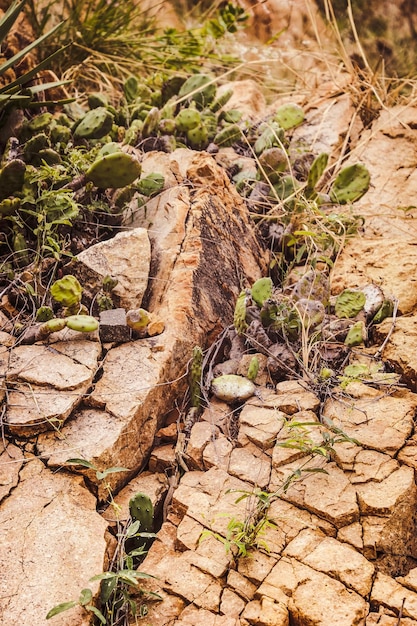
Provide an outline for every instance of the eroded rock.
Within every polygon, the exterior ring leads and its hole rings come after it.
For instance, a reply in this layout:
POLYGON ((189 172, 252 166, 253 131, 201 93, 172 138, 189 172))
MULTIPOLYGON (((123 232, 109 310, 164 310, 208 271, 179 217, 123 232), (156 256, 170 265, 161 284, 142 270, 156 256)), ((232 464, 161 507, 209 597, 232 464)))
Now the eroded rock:
MULTIPOLYGON (((81 479, 61 473, 52 474, 40 461, 33 459, 20 471, 20 482, 11 495, 3 501, 0 511, 0 523, 2 530, 0 538, 0 565, 2 573, 0 584, 0 612, 5 623, 14 624, 18 614, 21 626, 44 625, 47 612, 59 603, 78 598, 81 589, 89 586, 95 595, 98 590, 98 582, 88 582, 91 577, 102 572, 105 567, 106 542, 105 535, 107 524, 95 510, 95 499, 83 485, 81 479)), ((55 623, 59 626, 87 626, 91 619, 79 606, 54 618, 55 623)))

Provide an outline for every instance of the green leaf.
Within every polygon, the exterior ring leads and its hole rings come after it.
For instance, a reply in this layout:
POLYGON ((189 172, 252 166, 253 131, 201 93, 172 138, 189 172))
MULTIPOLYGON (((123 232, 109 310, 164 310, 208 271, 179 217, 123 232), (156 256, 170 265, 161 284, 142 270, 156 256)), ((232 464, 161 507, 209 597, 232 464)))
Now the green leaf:
POLYGON ((81 590, 78 602, 81 606, 84 606, 91 602, 92 597, 92 593, 90 589, 86 588, 81 590))
POLYGON ((127 468, 119 467, 112 467, 100 472, 102 471, 97 471, 96 474, 97 478, 100 480, 104 479, 107 475, 120 472, 127 472, 132 471, 127 468))
POLYGON ((102 624, 107 624, 106 619, 100 611, 95 606, 91 605, 87 605, 85 608, 90 611, 99 619, 102 624))
POLYGON ((90 462, 84 459, 74 458, 73 458, 66 460, 66 464, 76 465, 80 465, 87 468, 91 469, 96 470, 96 467, 90 462))
POLYGON ((140 524, 140 520, 137 520, 127 529, 126 534, 126 538, 132 537, 134 535, 139 531, 140 524))
POLYGON ((46 616, 47 620, 53 617, 78 605, 78 601, 68 601, 70 602, 65 602, 58 605, 57 605, 50 610, 46 616))

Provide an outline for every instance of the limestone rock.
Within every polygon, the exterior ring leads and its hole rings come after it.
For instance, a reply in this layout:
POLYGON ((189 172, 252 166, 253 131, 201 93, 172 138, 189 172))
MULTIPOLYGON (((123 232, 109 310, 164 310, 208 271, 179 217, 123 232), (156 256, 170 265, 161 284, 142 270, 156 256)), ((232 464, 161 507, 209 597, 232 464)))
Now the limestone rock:
POLYGON ((316 458, 309 464, 310 468, 325 469, 326 473, 304 474, 300 480, 293 481, 287 491, 282 492, 283 483, 299 468, 301 462, 297 461, 277 468, 272 471, 272 476, 269 489, 282 493, 281 497, 327 520, 339 528, 359 520, 359 511, 356 499, 356 492, 345 475, 333 462, 324 464, 316 458))
POLYGON ((318 397, 304 385, 297 381, 284 381, 277 384, 275 393, 268 389, 260 390, 259 397, 252 398, 246 403, 249 405, 266 407, 270 407, 280 411, 288 415, 292 415, 300 411, 307 410, 316 411, 320 404, 318 397))
POLYGON ((394 456, 403 445, 412 432, 413 426, 413 418, 417 404, 417 395, 405 389, 395 391, 390 395, 386 395, 385 391, 372 388, 361 383, 351 383, 347 389, 347 393, 351 395, 351 400, 344 394, 339 396, 335 394, 324 405, 323 413, 329 418, 349 436, 358 441, 363 446, 394 456))
POLYGON ((190 436, 187 447, 187 460, 191 460, 191 467, 194 469, 204 469, 203 454, 206 447, 210 442, 215 440, 219 432, 217 428, 212 426, 207 421, 202 421, 194 424, 191 430, 190 436))
POLYGON ((10 432, 19 436, 29 436, 46 430, 59 429, 74 409, 82 400, 94 377, 101 348, 99 343, 81 339, 72 341, 55 343, 53 348, 45 345, 23 345, 13 348, 10 354, 9 368, 6 375, 6 381, 12 384, 12 389, 8 395, 5 421, 10 432))
POLYGON ((230 89, 234 92, 227 104, 227 109, 238 109, 243 115, 244 119, 259 119, 265 116, 266 112, 266 103, 264 95, 255 81, 249 79, 245 80, 239 80, 224 84, 219 87, 217 94, 219 96, 230 89))
POLYGON ((210 441, 205 447, 203 451, 203 461, 204 469, 209 469, 214 466, 227 471, 229 466, 231 453, 233 449, 233 445, 224 435, 220 434, 214 441, 210 441))
POLYGON ((289 615, 286 605, 280 602, 276 602, 269 597, 263 596, 260 601, 255 600, 247 604, 242 614, 242 617, 248 620, 250 624, 256 624, 260 626, 289 626, 289 615))
MULTIPOLYGON (((103 571, 106 549, 105 532, 108 524, 96 513, 94 497, 85 489, 80 479, 60 473, 53 474, 34 458, 20 472, 20 483, 2 504, 0 511, 0 524, 2 528, 0 540, 0 566, 2 574, 0 585, 0 612, 5 623, 14 624, 18 614, 20 626, 46 625, 45 617, 48 611, 59 603, 78 598, 81 589, 90 586, 95 595, 98 590, 98 582, 89 583, 90 577, 103 571)), ((53 618, 56 626, 88 626, 90 619, 84 611, 78 607, 53 618)))
POLYGON ((326 626, 330 624, 338 624, 338 626, 361 626, 368 612, 368 606, 364 599, 357 593, 348 589, 340 582, 299 562, 293 558, 283 557, 275 566, 258 589, 257 596, 264 596, 281 601, 284 594, 289 597, 288 607, 291 623, 300 626, 304 624, 310 624, 316 626, 326 626))
POLYGON ((261 488, 265 488, 269 482, 271 469, 269 459, 252 454, 247 448, 234 448, 231 453, 229 467, 229 473, 234 476, 239 477, 244 480, 254 484, 261 488))
POLYGON ((399 311, 403 314, 411 313, 416 310, 417 302, 417 291, 412 287, 417 280, 414 276, 414 270, 417 260, 417 252, 413 241, 401 240, 401 263, 398 263, 397 251, 398 240, 391 238, 384 238, 383 244, 380 239, 375 239, 355 237, 343 249, 332 272, 332 292, 337 295, 347 288, 360 287, 369 283, 374 283, 380 286, 387 297, 394 296, 399 300, 399 311))
POLYGON ((283 426, 286 416, 284 413, 269 408, 257 407, 246 404, 240 414, 240 424, 238 441, 242 443, 242 437, 247 439, 262 449, 271 448, 274 444, 276 438, 283 426))
POLYGON ((0 453, 0 502, 9 495, 11 491, 15 488, 19 481, 19 474, 24 462, 24 457, 20 448, 10 443, 6 443, 6 444, 0 453))
POLYGON ((339 581, 362 596, 367 597, 370 592, 373 580, 374 566, 370 563, 357 551, 333 538, 324 536, 321 532, 309 529, 305 529, 284 549, 284 554, 294 558, 317 571, 323 572, 339 581))
MULTIPOLYGON (((166 329, 162 335, 120 345, 109 351, 103 364, 103 374, 88 399, 90 406, 114 416, 113 435, 113 450, 129 450, 131 457, 127 463, 116 462, 111 465, 124 465, 134 472, 138 471, 149 455, 155 434, 162 424, 164 416, 184 389, 184 375, 193 347, 203 343, 232 320, 235 300, 239 292, 242 274, 251 283, 263 274, 266 259, 249 225, 249 218, 247 210, 225 174, 208 154, 179 149, 169 156, 169 166, 174 172, 192 182, 192 187, 180 185, 181 199, 174 190, 168 190, 164 203, 159 199, 147 206, 146 213, 136 215, 133 227, 149 226, 149 221, 159 224, 157 229, 150 229, 152 256, 149 285, 143 306, 165 321, 166 329), (218 245, 220 233, 223 241, 218 245)), ((125 483, 126 475, 114 473, 111 484, 113 489, 119 489, 125 483)), ((92 448, 87 459, 94 458, 101 462, 100 454, 92 448)))
MULTIPOLYGON (((395 371, 401 374, 401 379, 407 383, 412 390, 417 390, 417 318, 414 316, 406 316, 404 317, 398 317, 395 321, 395 329, 384 349, 382 355, 383 359, 389 362, 395 369, 395 371)), ((382 344, 390 329, 392 324, 392 319, 389 318, 374 327, 374 342, 382 344)))
POLYGON ((148 283, 151 255, 150 245, 147 230, 143 228, 137 228, 124 232, 120 232, 110 239, 96 244, 77 255, 77 260, 70 265, 70 273, 75 275, 83 286, 83 296, 89 304, 93 301, 95 295, 102 289, 103 279, 107 276, 114 276, 119 282, 112 291, 112 298, 116 307, 120 307, 127 310, 139 308, 148 283))
POLYGON ((397 615, 403 606, 403 615, 405 618, 409 617, 415 620, 417 619, 417 593, 406 588, 389 576, 378 572, 374 582, 370 598, 371 603, 375 606, 381 606, 393 610, 397 615))
MULTIPOLYGON (((401 243, 401 267, 397 271, 404 269, 404 276, 407 272, 405 265, 409 263, 407 256, 410 249, 405 240, 415 240, 416 230, 413 219, 417 213, 410 200, 417 194, 417 178, 415 170, 415 141, 413 125, 417 108, 403 105, 398 105, 382 110, 370 128, 363 133, 360 144, 354 152, 352 159, 359 160, 364 163, 370 172, 372 184, 370 189, 355 205, 357 212, 365 217, 365 232, 367 237, 384 236, 384 242, 376 240, 371 244, 380 248, 376 263, 380 265, 383 253, 387 255, 386 269, 388 273, 395 272, 395 268, 390 266, 392 249, 389 243, 389 238, 398 237, 401 243), (383 164, 381 164, 381 154, 385 154, 383 164), (402 155, 400 161, 396 157, 397 153, 402 155), (378 206, 377 212, 374 206, 378 206)), ((414 282, 413 274, 407 274, 407 281, 414 282)), ((399 282, 396 287, 404 291, 399 282)), ((384 289, 385 280, 381 285, 384 289)), ((350 249, 356 248, 353 244, 350 249)))

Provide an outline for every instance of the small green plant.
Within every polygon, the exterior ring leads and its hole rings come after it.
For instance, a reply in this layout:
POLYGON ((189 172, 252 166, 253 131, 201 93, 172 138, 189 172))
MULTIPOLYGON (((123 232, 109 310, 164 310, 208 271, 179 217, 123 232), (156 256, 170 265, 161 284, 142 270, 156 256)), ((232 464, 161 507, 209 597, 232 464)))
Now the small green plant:
POLYGON ((347 435, 330 421, 325 419, 327 428, 317 421, 303 422, 293 419, 284 423, 289 435, 287 439, 276 444, 281 447, 300 450, 306 458, 301 463, 299 467, 290 473, 276 491, 256 490, 250 491, 230 490, 225 493, 241 493, 235 503, 247 500, 246 516, 243 520, 232 516, 229 522, 224 536, 210 530, 203 531, 200 537, 200 541, 209 536, 213 536, 224 544, 226 551, 232 553, 235 558, 245 557, 254 549, 262 550, 269 552, 268 544, 264 537, 267 530, 278 526, 277 522, 269 517, 269 510, 272 503, 286 493, 294 483, 305 479, 308 475, 320 473, 327 474, 325 467, 311 466, 312 460, 319 456, 329 461, 335 443, 348 442, 359 445, 357 441, 347 435), (321 441, 311 431, 316 428, 320 429, 321 441))
POLYGON ((121 509, 114 500, 111 485, 105 480, 110 474, 129 471, 126 467, 111 467, 101 471, 91 462, 82 458, 73 458, 66 461, 66 465, 74 465, 94 471, 97 479, 104 482, 104 486, 109 496, 108 504, 115 510, 117 521, 117 545, 108 571, 96 575, 90 578, 90 582, 101 581, 100 589, 99 608, 93 604, 92 591, 88 588, 82 589, 78 599, 61 603, 52 608, 45 617, 49 619, 63 612, 78 606, 91 613, 98 619, 100 623, 108 626, 127 625, 129 616, 135 617, 144 617, 147 613, 147 600, 162 600, 159 594, 142 589, 139 585, 140 580, 152 578, 152 575, 136 570, 137 566, 145 557, 155 535, 154 531, 154 514, 152 502, 147 495, 139 492, 129 500, 129 518, 125 524, 119 521, 121 509))

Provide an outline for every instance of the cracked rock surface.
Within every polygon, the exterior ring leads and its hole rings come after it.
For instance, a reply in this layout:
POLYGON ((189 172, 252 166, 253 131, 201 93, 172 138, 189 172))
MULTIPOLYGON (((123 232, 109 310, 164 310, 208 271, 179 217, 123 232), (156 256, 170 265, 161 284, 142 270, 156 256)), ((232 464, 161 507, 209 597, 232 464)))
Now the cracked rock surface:
MULTIPOLYGON (((417 625, 417 491, 414 472, 417 467, 415 326, 417 301, 414 288, 415 233, 392 207, 376 215, 373 206, 380 192, 388 205, 400 190, 403 203, 415 194, 412 171, 405 178, 394 155, 404 152, 412 169, 415 140, 411 132, 400 132, 410 121, 410 109, 396 108, 382 112, 357 152, 374 177, 372 196, 361 199, 360 210, 367 216, 363 236, 350 241, 332 272, 332 292, 373 281, 398 298, 400 315, 381 356, 403 376, 400 387, 382 388, 356 381, 324 399, 303 381, 284 380, 271 389, 260 379, 256 395, 244 404, 237 419, 233 407, 214 399, 191 429, 186 458, 187 468, 177 483, 166 478, 175 461, 176 403, 184 392, 186 368, 194 345, 212 342, 230 322, 243 275, 249 284, 267 273, 267 256, 256 240, 247 210, 217 162, 210 154, 181 150, 159 156, 151 153, 144 158, 143 171, 162 171, 171 184, 140 213, 130 215, 123 241, 124 258, 132 231, 132 246, 137 250, 139 232, 150 245, 145 284, 123 285, 125 298, 130 294, 166 322, 163 334, 104 347, 95 337, 81 340, 73 335, 47 344, 17 345, 4 333, 0 364, 5 383, 1 390, 7 436, 0 457, 0 612, 5 624, 46 626, 45 615, 52 606, 76 597, 92 576, 105 570, 112 543, 106 531, 117 533, 117 520, 127 520, 129 499, 140 490, 152 498, 161 527, 140 569, 156 577, 143 585, 161 595, 162 602, 149 603, 146 622, 154 626, 397 626, 401 611, 401 626, 417 625), (268 510, 268 520, 251 552, 238 558, 230 545, 230 526, 246 520, 257 489, 276 494, 268 510), (280 446, 288 438, 288 422, 295 419, 318 445, 325 430, 319 419, 324 415, 354 440, 336 444, 330 458, 316 456, 312 461, 306 451, 280 446), (64 466, 68 458, 84 458, 100 470, 115 466, 126 468, 102 481, 93 469, 64 466), (285 482, 306 462, 313 472, 283 489, 285 482), (107 500, 110 488, 120 509, 109 507, 100 516, 95 507, 107 500), (390 157, 378 171, 378 157, 383 150, 390 157), (401 239, 401 264, 393 257, 401 239)), ((310 110, 309 123, 321 150, 334 152, 349 126, 352 106, 347 93, 310 110)), ((57 626, 89 625, 88 615, 78 607, 53 619, 57 626)), ((375 330, 374 344, 381 345, 394 322, 389 318, 375 330)))

